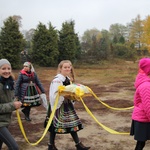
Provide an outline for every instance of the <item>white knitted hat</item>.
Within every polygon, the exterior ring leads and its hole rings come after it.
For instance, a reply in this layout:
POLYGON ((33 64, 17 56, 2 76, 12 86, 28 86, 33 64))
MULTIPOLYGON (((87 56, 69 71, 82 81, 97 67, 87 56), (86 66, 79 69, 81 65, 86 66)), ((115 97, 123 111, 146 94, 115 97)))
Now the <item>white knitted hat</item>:
POLYGON ((11 66, 10 62, 6 59, 0 59, 0 67, 5 64, 7 64, 11 66))

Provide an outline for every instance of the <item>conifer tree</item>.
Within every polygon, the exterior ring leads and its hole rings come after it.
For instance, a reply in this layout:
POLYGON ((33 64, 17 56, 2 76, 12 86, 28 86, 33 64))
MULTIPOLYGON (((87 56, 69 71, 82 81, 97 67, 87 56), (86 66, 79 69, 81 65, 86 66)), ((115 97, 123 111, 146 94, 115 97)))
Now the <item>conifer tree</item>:
POLYGON ((50 43, 49 54, 50 58, 49 59, 49 66, 53 66, 58 64, 59 51, 58 48, 58 31, 53 27, 51 23, 49 25, 49 39, 50 37, 49 41, 50 43))
POLYGON ((80 52, 80 48, 79 41, 77 35, 76 33, 75 35, 74 26, 74 21, 69 21, 71 22, 65 22, 62 24, 62 28, 59 33, 59 54, 60 52, 59 57, 59 61, 66 59, 68 59, 72 61, 74 61, 75 60, 78 55, 79 57, 80 52))
POLYGON ((19 25, 17 21, 11 17, 10 17, 4 21, 4 27, 1 28, 0 39, 0 56, 1 58, 5 58, 9 60, 11 62, 12 66, 14 69, 19 68, 20 64, 20 54, 23 49, 24 43, 23 35, 20 33, 19 29, 19 25))
POLYGON ((49 29, 45 28, 47 27, 41 23, 40 23, 35 31, 33 38, 33 52, 32 57, 33 55, 33 61, 37 64, 41 66, 52 66, 56 64, 57 64, 58 60, 58 53, 59 55, 58 48, 58 38, 57 31, 50 23, 49 25, 49 29))
POLYGON ((81 57, 81 44, 79 40, 78 34, 75 34, 75 38, 76 46, 76 53, 75 58, 80 59, 81 57))

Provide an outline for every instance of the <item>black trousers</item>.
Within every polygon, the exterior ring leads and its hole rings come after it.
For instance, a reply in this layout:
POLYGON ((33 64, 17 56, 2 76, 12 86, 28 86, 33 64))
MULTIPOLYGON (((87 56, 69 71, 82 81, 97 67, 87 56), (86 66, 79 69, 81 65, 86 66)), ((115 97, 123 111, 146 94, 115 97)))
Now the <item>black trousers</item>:
POLYGON ((145 145, 145 141, 137 141, 136 145, 135 150, 143 150, 143 149, 145 145))
POLYGON ((19 150, 18 144, 16 142, 9 131, 7 127, 0 127, 0 150, 2 149, 3 142, 4 143, 7 145, 8 149, 9 150, 19 150))
POLYGON ((28 117, 29 117, 31 108, 30 106, 27 106, 23 108, 23 110, 28 117))

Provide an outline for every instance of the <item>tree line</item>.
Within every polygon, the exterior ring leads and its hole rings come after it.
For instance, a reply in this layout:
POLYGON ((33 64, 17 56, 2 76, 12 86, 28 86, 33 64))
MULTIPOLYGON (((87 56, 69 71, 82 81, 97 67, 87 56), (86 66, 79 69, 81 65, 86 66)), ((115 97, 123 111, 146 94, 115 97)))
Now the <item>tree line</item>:
POLYGON ((47 67, 52 66, 56 66, 60 61, 64 59, 68 59, 74 62, 78 61, 95 62, 102 60, 107 60, 115 58, 120 58, 124 59, 133 60, 140 55, 149 55, 150 45, 150 37, 149 39, 150 31, 150 16, 148 16, 142 21, 139 14, 138 16, 125 26, 117 23, 110 26, 109 31, 104 29, 100 31, 96 28, 85 31, 82 37, 75 33, 75 22, 72 20, 63 22, 60 31, 55 28, 50 22, 48 25, 48 27, 41 22, 38 24, 36 29, 32 29, 23 33, 19 30, 21 25, 21 16, 11 16, 6 19, 3 26, 0 31, 0 58, 7 58, 11 62, 14 69, 19 68, 23 58, 28 60, 38 65, 47 67), (26 58, 23 56, 28 56, 26 58))
POLYGON ((4 25, 1 29, 0 34, 0 57, 3 58, 7 58, 12 64, 13 68, 17 68, 20 67, 21 60, 20 57, 25 54, 29 56, 28 58, 31 62, 36 64, 40 66, 54 66, 58 64, 58 62, 64 59, 68 59, 72 61, 74 61, 80 57, 81 51, 81 49, 79 39, 77 34, 75 33, 74 28, 75 23, 72 20, 68 22, 67 21, 62 24, 62 29, 59 31, 54 28, 50 22, 48 28, 44 25, 45 24, 39 23, 36 29, 32 33, 32 37, 30 40, 26 39, 19 29, 19 21, 15 18, 17 17, 10 17, 4 21, 4 25))

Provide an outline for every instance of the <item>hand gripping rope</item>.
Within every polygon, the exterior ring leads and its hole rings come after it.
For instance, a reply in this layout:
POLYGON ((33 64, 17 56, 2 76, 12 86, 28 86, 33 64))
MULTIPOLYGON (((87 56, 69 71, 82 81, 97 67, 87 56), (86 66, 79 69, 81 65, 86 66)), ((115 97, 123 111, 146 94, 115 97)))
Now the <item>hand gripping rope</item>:
POLYGON ((53 110, 52 111, 51 115, 48 122, 46 127, 41 137, 37 142, 33 143, 30 142, 27 137, 22 123, 19 112, 20 111, 16 110, 18 121, 20 129, 26 141, 33 146, 34 146, 40 143, 45 136, 48 130, 54 116, 58 102, 59 97, 59 93, 56 98, 56 99, 53 110))

